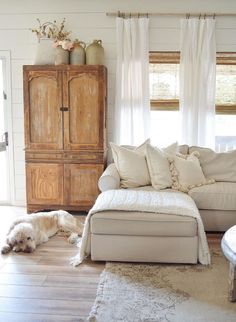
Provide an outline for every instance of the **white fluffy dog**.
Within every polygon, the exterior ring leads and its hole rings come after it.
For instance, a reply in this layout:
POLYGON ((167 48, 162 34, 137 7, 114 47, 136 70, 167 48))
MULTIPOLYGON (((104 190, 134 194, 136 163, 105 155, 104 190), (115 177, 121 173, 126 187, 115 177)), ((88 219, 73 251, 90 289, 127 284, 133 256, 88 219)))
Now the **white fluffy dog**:
POLYGON ((75 236, 82 235, 83 227, 82 223, 77 223, 76 219, 72 215, 65 211, 59 210, 60 211, 41 212, 22 216, 16 219, 12 224, 6 238, 6 242, 1 251, 4 255, 12 250, 16 252, 20 252, 20 251, 29 253, 34 251, 36 248, 36 246, 48 241, 48 238, 54 235, 60 231, 70 232, 71 234, 68 240, 72 243, 75 242, 75 236))

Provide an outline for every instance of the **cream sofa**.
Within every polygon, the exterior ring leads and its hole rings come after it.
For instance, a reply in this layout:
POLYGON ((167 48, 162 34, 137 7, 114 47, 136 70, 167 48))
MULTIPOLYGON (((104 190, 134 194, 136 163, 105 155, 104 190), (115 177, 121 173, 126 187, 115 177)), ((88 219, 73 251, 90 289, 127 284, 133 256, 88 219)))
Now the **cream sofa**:
MULTIPOLYGON (((192 263, 197 263, 198 239, 197 225, 194 218, 162 214, 145 213, 118 211, 103 211, 93 215, 91 219, 91 259, 96 260, 127 261, 142 262, 192 263)), ((205 231, 224 231, 236 224, 236 151, 225 153, 216 153, 212 150, 198 147, 181 146, 180 151, 183 155, 197 150, 200 154, 200 161, 203 172, 208 177, 214 178, 216 182, 212 184, 196 187, 190 190, 189 194, 195 202, 200 212, 204 225, 205 231)), ((107 168, 99 180, 99 187, 101 191, 120 188, 120 179, 119 174, 113 162, 107 168)), ((151 186, 136 188, 139 189, 145 189, 154 190, 151 186)))

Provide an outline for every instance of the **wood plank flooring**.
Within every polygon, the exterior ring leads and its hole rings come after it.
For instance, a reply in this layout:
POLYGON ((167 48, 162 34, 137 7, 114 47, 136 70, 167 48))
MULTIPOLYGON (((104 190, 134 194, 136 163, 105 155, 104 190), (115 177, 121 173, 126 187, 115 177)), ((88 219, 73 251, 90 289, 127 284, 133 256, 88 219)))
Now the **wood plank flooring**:
MULTIPOLYGON (((46 243, 38 247, 35 252, 31 254, 17 253, 11 253, 8 255, 0 255, 0 322, 9 322, 7 321, 21 322, 74 321, 85 321, 89 313, 95 297, 100 274, 105 266, 104 263, 95 263, 88 260, 78 267, 75 268, 69 265, 69 259, 73 256, 77 254, 77 247, 69 244, 64 236, 54 236, 46 243)), ((4 239, 11 221, 17 216, 25 213, 25 208, 7 207, 0 206, 0 246, 4 239)), ((210 243, 219 244, 223 234, 208 234, 208 240, 210 243)), ((78 216, 77 219, 83 221, 86 217, 78 216)))
MULTIPOLYGON (((65 237, 59 236, 54 236, 45 244, 38 247, 35 252, 31 254, 17 253, 11 253, 8 255, 0 255, 0 321, 32 322, 61 321, 85 321, 89 313, 95 297, 100 274, 104 267, 104 263, 95 263, 88 260, 78 267, 75 268, 69 265, 69 260, 72 256, 76 255, 78 251, 77 247, 68 243, 65 237)), ((9 207, 0 206, 0 247, 3 242, 10 223, 17 216, 26 212, 24 208, 9 207)), ((83 221, 84 217, 78 216, 79 220, 83 221)))

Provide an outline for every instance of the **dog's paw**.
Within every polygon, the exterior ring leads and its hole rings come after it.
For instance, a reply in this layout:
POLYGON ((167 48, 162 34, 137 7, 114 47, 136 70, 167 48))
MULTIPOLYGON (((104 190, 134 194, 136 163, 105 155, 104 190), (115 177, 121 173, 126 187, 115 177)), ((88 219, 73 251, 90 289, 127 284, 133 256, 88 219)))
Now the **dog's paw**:
POLYGON ((57 233, 58 236, 63 237, 69 237, 71 233, 68 231, 63 230, 59 230, 57 233))
POLYGON ((67 239, 70 244, 74 244, 77 243, 78 239, 78 234, 74 233, 70 233, 72 234, 67 238, 69 239, 67 239))
POLYGON ((11 247, 7 244, 3 246, 1 250, 2 255, 3 254, 6 254, 10 252, 11 251, 11 247))

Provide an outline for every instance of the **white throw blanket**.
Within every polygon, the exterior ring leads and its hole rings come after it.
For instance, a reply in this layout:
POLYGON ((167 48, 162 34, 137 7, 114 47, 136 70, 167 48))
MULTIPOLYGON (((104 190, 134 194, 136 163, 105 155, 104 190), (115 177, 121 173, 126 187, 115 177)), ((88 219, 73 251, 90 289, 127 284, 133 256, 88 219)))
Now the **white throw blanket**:
POLYGON ((86 219, 81 242, 79 246, 80 248, 78 255, 72 258, 71 263, 75 266, 79 265, 83 260, 87 256, 91 253, 90 234, 90 220, 92 215, 98 212, 111 210, 120 211, 135 211, 156 213, 173 214, 175 215, 192 217, 196 219, 198 226, 198 239, 199 243, 198 248, 198 258, 200 263, 205 265, 210 264, 210 255, 206 237, 202 221, 198 210, 192 198, 186 194, 180 192, 166 191, 153 191, 133 190, 120 189, 116 190, 109 190, 102 193, 98 196, 95 204, 88 214, 86 219))

